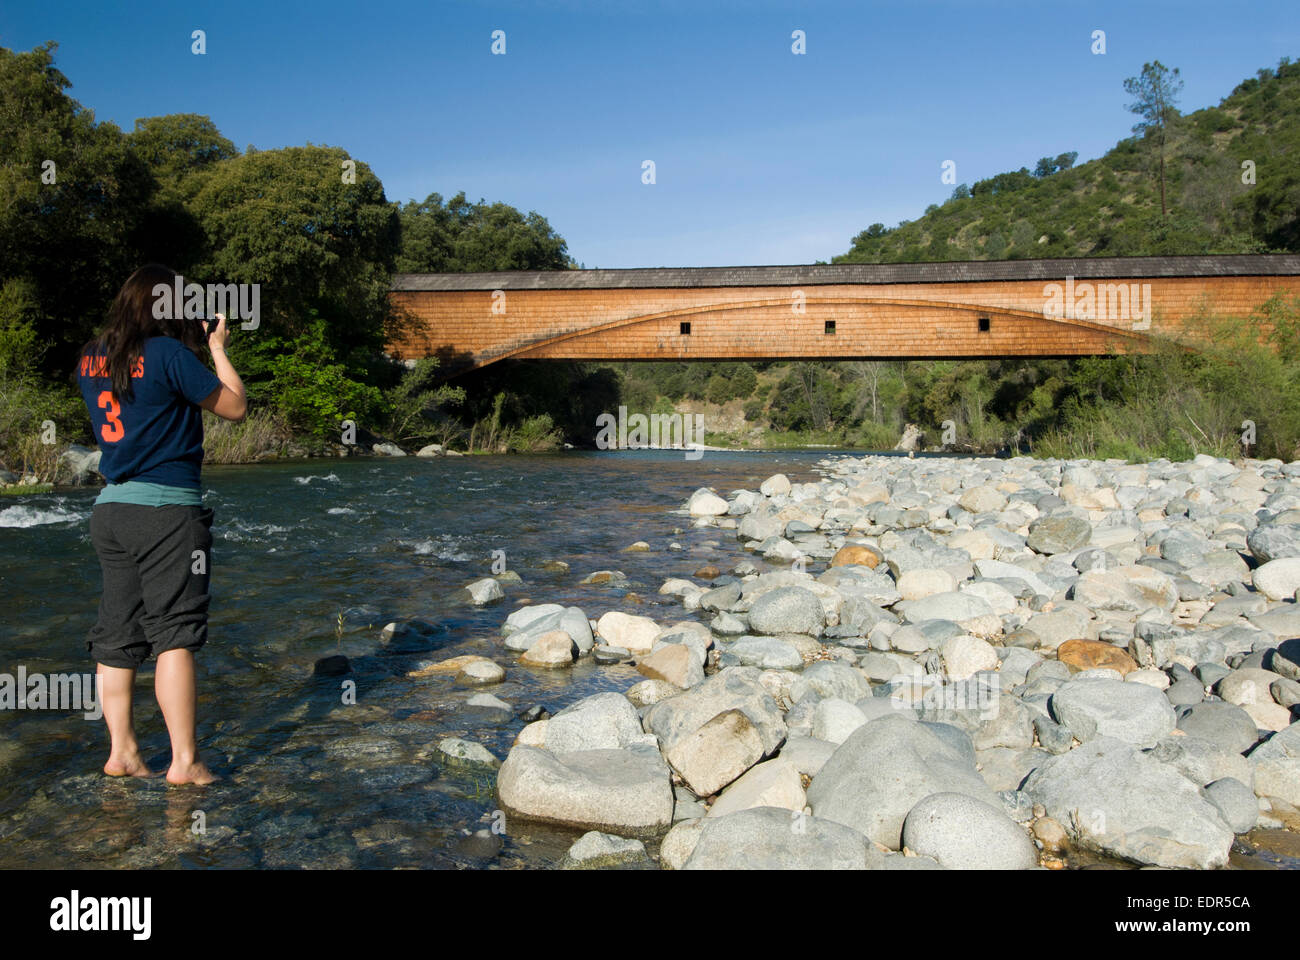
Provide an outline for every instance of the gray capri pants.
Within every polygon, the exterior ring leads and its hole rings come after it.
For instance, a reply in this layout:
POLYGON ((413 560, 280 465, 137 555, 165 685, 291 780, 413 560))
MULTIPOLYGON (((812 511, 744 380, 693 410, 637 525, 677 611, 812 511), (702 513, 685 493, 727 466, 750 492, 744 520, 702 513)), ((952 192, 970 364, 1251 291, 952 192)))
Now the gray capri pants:
POLYGON ((90 522, 90 536, 101 565, 103 587, 97 621, 87 636, 86 646, 96 663, 135 670, 151 656, 173 649, 198 650, 207 640, 213 509, 205 507, 180 505, 151 506, 111 502, 94 506, 90 522))

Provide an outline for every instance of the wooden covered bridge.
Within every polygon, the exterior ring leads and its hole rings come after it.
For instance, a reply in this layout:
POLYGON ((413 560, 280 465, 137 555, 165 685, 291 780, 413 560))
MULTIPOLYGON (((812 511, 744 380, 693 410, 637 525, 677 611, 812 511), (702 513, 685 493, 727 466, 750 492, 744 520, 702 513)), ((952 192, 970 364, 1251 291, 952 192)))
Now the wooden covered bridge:
POLYGON ((390 301, 408 318, 407 333, 387 346, 390 354, 407 360, 437 354, 452 373, 507 359, 625 360, 946 359, 1020 356, 1063 357, 1146 350, 1154 338, 1195 337, 1198 322, 1216 317, 1249 317, 1276 293, 1300 297, 1300 255, 1206 256, 694 268, 670 268, 396 275, 390 301))

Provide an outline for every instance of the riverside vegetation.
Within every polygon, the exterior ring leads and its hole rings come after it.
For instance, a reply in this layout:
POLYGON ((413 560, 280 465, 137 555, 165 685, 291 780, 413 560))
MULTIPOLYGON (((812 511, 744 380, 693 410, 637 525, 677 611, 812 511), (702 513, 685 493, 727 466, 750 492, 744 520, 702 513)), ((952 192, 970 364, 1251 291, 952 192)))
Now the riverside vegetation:
MULTIPOLYGON (((1162 867, 1216 868, 1243 854, 1233 838, 1247 834, 1266 850, 1270 837, 1294 855, 1300 808, 1300 462, 1224 460, 1202 455, 1184 462, 858 457, 826 458, 820 482, 797 483, 772 475, 758 490, 696 491, 681 510, 695 525, 731 535, 753 557, 662 583, 660 604, 681 604, 684 619, 610 611, 591 621, 580 608, 545 603, 520 606, 505 618, 499 655, 453 657, 423 671, 472 684, 497 684, 514 672, 633 662, 642 679, 621 692, 596 693, 521 728, 504 762, 472 741, 445 742, 440 749, 497 771, 496 794, 508 823, 540 821, 586 831, 563 860, 566 867, 658 864, 666 868, 1022 869, 1071 865, 1092 856, 1162 867)), ((466 588, 475 603, 500 602, 510 581, 490 577, 466 588)), ((586 582, 617 584, 618 571, 602 571, 586 582)))
MULTIPOLYGON (((1040 361, 652 364, 501 363, 445 384, 432 359, 408 369, 383 355, 382 346, 405 320, 390 311, 386 296, 392 272, 574 268, 566 243, 541 216, 496 203, 432 194, 422 202, 392 203, 369 167, 340 148, 315 145, 239 152, 206 116, 183 114, 138 119, 130 132, 100 121, 65 92, 71 82, 55 67, 53 43, 24 53, 1 48, 0 185, 11 198, 0 218, 0 479, 40 482, 84 477, 85 453, 67 443, 89 443, 88 426, 69 377, 77 350, 98 327, 116 287, 141 261, 163 260, 193 280, 260 284, 266 308, 259 332, 235 337, 229 350, 245 381, 254 413, 244 423, 211 430, 208 456, 214 463, 367 450, 531 451, 594 443, 596 417, 621 405, 646 412, 704 412, 713 445, 768 446, 827 444, 877 449, 893 447, 906 424, 915 424, 933 447, 946 420, 955 423, 959 449, 1132 459, 1230 454, 1247 419, 1258 424, 1254 454, 1292 459, 1299 444, 1296 303, 1276 299, 1259 315, 1226 321, 1215 346, 1195 354, 1172 348, 1156 356, 1040 361), (361 447, 337 444, 344 419, 358 423, 361 447), (55 162, 55 182, 42 180, 46 160, 55 162)), ((1217 106, 1182 115, 1172 107, 1152 115, 1142 90, 1161 83, 1176 100, 1168 70, 1150 63, 1133 83, 1139 132, 1096 160, 1078 165, 1072 152, 954 189, 951 199, 894 228, 872 223, 837 263, 1067 256, 1265 252, 1300 250, 1300 180, 1290 159, 1300 147, 1300 66, 1285 59, 1240 84, 1217 106), (1243 183, 1242 157, 1254 164, 1255 182, 1243 183)))

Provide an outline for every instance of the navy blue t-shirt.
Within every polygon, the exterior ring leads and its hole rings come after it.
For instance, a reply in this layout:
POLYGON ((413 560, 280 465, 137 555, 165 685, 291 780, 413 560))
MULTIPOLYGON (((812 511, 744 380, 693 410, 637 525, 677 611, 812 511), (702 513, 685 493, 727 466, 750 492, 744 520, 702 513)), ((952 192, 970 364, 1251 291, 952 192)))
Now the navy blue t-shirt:
POLYGON ((111 380, 104 375, 104 358, 90 353, 82 355, 77 377, 101 454, 99 472, 113 484, 132 480, 181 487, 199 487, 203 448, 202 412, 198 404, 222 384, 215 374, 205 367, 192 351, 175 338, 159 336, 148 338, 132 372, 133 399, 129 402, 113 396, 111 380))

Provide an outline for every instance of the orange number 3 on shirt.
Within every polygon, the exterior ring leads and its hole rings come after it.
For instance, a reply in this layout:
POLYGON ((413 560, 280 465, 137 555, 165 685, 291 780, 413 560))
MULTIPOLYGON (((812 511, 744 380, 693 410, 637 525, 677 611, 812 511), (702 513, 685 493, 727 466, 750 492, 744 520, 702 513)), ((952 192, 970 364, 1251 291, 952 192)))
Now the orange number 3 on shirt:
POLYGON ((118 403, 114 400, 111 391, 106 390, 100 393, 97 399, 98 406, 106 411, 107 423, 100 428, 101 438, 106 442, 116 442, 121 440, 124 434, 124 426, 118 418, 120 411, 118 403))

